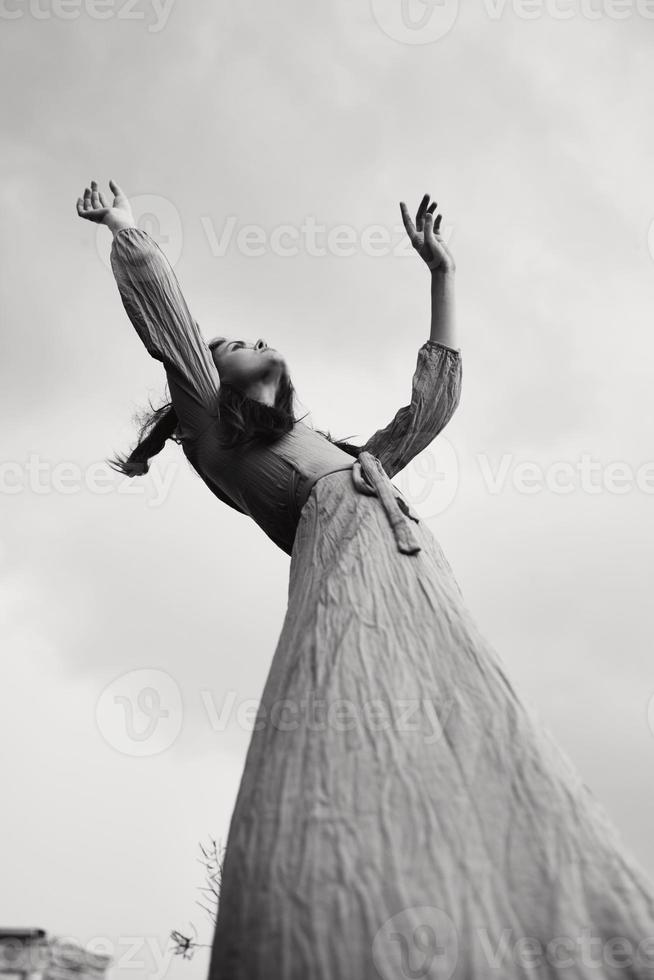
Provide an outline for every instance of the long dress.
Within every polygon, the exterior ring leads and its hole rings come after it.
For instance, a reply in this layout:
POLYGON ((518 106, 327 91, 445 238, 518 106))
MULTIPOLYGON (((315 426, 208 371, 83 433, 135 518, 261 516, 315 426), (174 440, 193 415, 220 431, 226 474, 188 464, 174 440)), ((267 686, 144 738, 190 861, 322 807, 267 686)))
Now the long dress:
MULTIPOLYGON (((497 653, 478 631, 444 552, 423 520, 411 523, 420 551, 401 554, 378 496, 356 492, 348 466, 321 435, 299 426, 277 449, 252 460, 224 456, 217 446, 216 369, 162 253, 141 231, 124 230, 113 240, 112 263, 125 308, 151 354, 164 363, 176 410, 183 419, 184 451, 214 494, 252 518, 291 556, 287 612, 274 654, 253 731, 227 841, 209 980, 472 980, 534 978, 568 980, 642 980, 654 978, 654 888, 636 864, 604 810, 549 733, 517 694, 497 653)), ((441 431, 458 404, 462 372, 460 352, 429 341, 419 351, 410 402, 364 446, 392 477, 441 431)))

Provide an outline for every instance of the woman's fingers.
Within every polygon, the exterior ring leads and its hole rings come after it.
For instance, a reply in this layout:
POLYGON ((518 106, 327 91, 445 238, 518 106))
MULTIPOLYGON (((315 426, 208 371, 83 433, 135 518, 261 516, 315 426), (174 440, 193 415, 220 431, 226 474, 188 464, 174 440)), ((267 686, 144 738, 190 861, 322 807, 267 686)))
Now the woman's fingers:
POLYGON ((425 242, 429 247, 432 256, 432 260, 428 262, 430 268, 434 268, 442 263, 448 255, 448 251, 440 235, 440 228, 442 219, 442 215, 438 214, 435 219, 433 213, 428 213, 425 218, 425 242))
POLYGON ((434 231, 434 216, 433 211, 429 210, 424 217, 424 239, 426 244, 432 247, 435 243, 433 231, 434 231))
POLYGON ((430 194, 425 194, 422 199, 416 214, 416 227, 419 232, 423 230, 424 217, 430 198, 430 194))
POLYGON ((416 236, 416 229, 410 216, 407 206, 404 202, 400 202, 400 205, 403 222, 408 235, 412 242, 413 242, 416 236))
POLYGON ((114 195, 114 206, 124 205, 127 204, 127 198, 124 192, 119 185, 117 185, 114 181, 110 179, 109 184, 111 190, 114 195))
POLYGON ((411 218, 405 203, 400 201, 400 206, 404 225, 414 247, 431 271, 454 271, 455 267, 454 261, 448 248, 441 235, 442 214, 437 212, 438 204, 431 201, 430 195, 425 194, 419 205, 416 215, 416 225, 411 218))
POLYGON ((425 243, 429 250, 429 257, 425 255, 424 257, 429 268, 433 270, 439 266, 442 259, 439 243, 435 237, 434 214, 430 210, 425 216, 424 227, 425 243))
POLYGON ((76 205, 78 215, 89 220, 96 220, 97 213, 89 204, 88 199, 79 197, 77 200, 76 205))
MULTIPOLYGON (((90 186, 85 188, 82 196, 76 200, 76 209, 79 216, 97 223, 105 223, 112 208, 104 196, 99 190, 97 181, 92 180, 90 186)), ((110 185, 116 197, 114 206, 118 205, 129 209, 129 205, 119 186, 110 180, 110 185)))
POLYGON ((443 215, 435 213, 438 206, 437 202, 430 202, 430 195, 425 194, 417 210, 415 225, 411 218, 405 203, 400 201, 400 207, 405 228, 413 244, 421 253, 423 243, 429 245, 434 254, 438 254, 442 243, 440 239, 440 229, 443 215))
POLYGON ((426 219, 429 217, 433 221, 433 225, 430 228, 430 232, 437 238, 440 234, 440 229, 443 216, 440 213, 435 215, 435 210, 436 204, 433 211, 431 207, 425 216, 425 231, 426 229, 426 219))

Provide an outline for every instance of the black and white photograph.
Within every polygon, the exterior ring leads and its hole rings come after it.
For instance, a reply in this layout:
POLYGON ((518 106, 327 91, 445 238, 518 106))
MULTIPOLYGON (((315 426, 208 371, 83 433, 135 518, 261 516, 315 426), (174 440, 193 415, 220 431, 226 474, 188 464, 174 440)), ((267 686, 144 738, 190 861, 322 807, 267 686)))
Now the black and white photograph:
POLYGON ((654 0, 367 0, 228 4, 220 0, 0 0, 2 104, 0 571, 1 725, 0 980, 654 980, 654 128, 654 0))

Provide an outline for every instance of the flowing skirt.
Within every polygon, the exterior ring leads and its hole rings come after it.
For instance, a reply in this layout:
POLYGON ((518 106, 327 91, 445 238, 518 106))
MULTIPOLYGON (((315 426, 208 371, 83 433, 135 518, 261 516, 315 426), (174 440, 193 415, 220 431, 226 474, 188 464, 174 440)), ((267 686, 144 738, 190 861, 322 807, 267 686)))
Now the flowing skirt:
POLYGON ((379 498, 356 493, 347 470, 327 475, 315 484, 301 514, 291 558, 288 608, 263 694, 228 835, 209 980, 478 980, 526 978, 642 980, 654 978, 654 889, 625 848, 614 826, 567 758, 514 689, 496 652, 478 631, 443 552, 424 520, 414 526, 423 550, 414 556, 399 553, 379 498))

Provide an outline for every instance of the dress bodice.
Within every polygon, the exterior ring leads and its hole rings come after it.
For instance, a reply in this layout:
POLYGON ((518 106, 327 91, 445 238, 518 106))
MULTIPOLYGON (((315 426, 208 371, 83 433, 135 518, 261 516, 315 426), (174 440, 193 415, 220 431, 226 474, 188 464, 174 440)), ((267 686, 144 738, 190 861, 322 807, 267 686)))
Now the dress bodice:
POLYGON ((183 444, 185 453, 194 467, 216 495, 252 518, 277 545, 290 555, 302 507, 314 482, 323 475, 341 469, 351 468, 356 459, 332 443, 322 435, 300 421, 296 422, 292 430, 271 444, 245 448, 223 448, 220 444, 220 421, 211 425, 194 441, 183 444))
MULTIPOLYGON (((111 252, 111 263, 125 310, 149 353, 164 365, 182 447, 188 460, 214 494, 225 503, 252 518, 276 544, 290 556, 301 509, 315 481, 325 474, 353 467, 357 460, 306 424, 298 420, 292 430, 271 444, 225 448, 221 446, 220 377, 207 343, 189 311, 172 268, 155 242, 144 231, 127 227, 115 235, 111 252)), ((432 442, 449 421, 459 403, 462 377, 461 351, 429 339, 419 348, 409 404, 400 408, 389 423, 375 432, 361 448, 378 460, 384 473, 391 478, 432 442)))

